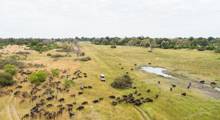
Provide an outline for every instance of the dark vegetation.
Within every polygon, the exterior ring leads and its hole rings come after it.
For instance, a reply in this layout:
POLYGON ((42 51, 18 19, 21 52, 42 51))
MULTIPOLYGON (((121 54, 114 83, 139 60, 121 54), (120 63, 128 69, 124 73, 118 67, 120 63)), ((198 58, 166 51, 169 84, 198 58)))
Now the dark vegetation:
POLYGON ((182 48, 196 49, 200 51, 209 50, 213 50, 218 53, 220 53, 220 38, 215 38, 211 37, 205 38, 199 37, 201 38, 192 38, 194 37, 186 38, 171 38, 173 39, 165 38, 159 38, 141 37, 122 38, 115 37, 111 38, 110 37, 106 37, 104 38, 92 38, 91 40, 93 44, 100 45, 113 45, 111 46, 118 45, 128 45, 132 46, 151 47, 155 48, 172 49, 184 49, 182 48))
POLYGON ((4 72, 0 72, 0 85, 1 87, 13 85, 16 82, 13 80, 13 76, 17 73, 17 67, 21 67, 19 68, 23 67, 23 63, 19 62, 18 59, 20 59, 16 56, 10 56, 8 57, 4 58, 6 59, 0 59, 0 69, 3 69, 4 72))
POLYGON ((117 77, 111 85, 112 87, 122 89, 131 88, 132 86, 132 78, 127 74, 117 77))
POLYGON ((31 83, 38 85, 39 85, 46 80, 46 79, 48 75, 46 71, 40 70, 35 72, 34 72, 27 78, 29 79, 31 83))
POLYGON ((19 56, 13 55, 14 56, 10 56, 3 59, 0 59, 0 69, 1 69, 6 65, 8 64, 13 65, 19 68, 23 68, 24 66, 24 64, 18 60, 20 59, 19 56))
POLYGON ((116 45, 111 45, 111 48, 116 48, 116 45))
POLYGON ((27 46, 31 48, 29 49, 35 50, 39 52, 42 52, 57 48, 58 46, 53 42, 56 40, 52 39, 46 39, 30 38, 22 38, 14 39, 16 38, 11 38, 1 39, 0 37, 0 48, 4 48, 2 47, 10 44, 11 45, 17 44, 15 45, 27 45, 27 46))
MULTIPOLYGON (((1 48, 6 45, 11 44, 26 45, 30 47, 32 49, 41 52, 47 51, 55 48, 59 48, 55 42, 60 42, 58 41, 66 42, 70 43, 68 42, 78 43, 75 41, 90 41, 94 44, 99 45, 112 45, 110 46, 115 49, 116 45, 124 45, 137 46, 154 48, 173 49, 181 49, 186 48, 193 49, 197 49, 201 51, 208 50, 213 50, 218 53, 220 53, 220 38, 216 38, 212 37, 205 38, 201 37, 197 38, 192 37, 186 38, 180 38, 182 37, 174 38, 160 38, 140 37, 124 37, 126 38, 112 37, 92 38, 88 38, 82 37, 80 38, 77 37, 73 38, 68 38, 58 39, 60 38, 54 39, 48 39, 28 38, 21 38, 17 39, 13 38, 1 39, 0 37, 0 48, 1 48)), ((71 49, 66 48, 66 50, 65 49, 61 49, 61 51, 71 51, 71 49)))
POLYGON ((12 85, 16 82, 13 80, 13 76, 9 73, 4 72, 0 72, 0 86, 2 87, 12 85))

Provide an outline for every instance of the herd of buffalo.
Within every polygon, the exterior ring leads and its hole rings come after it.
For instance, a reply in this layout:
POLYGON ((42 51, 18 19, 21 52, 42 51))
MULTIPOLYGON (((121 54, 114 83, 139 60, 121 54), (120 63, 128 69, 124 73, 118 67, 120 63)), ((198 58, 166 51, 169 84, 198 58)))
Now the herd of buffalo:
MULTIPOLYGON (((138 91, 137 87, 133 86, 131 92, 127 94, 119 96, 115 95, 112 95, 104 97, 98 97, 92 100, 83 101, 79 103, 76 102, 76 98, 82 96, 86 90, 94 89, 93 85, 80 85, 78 93, 72 92, 70 88, 63 86, 62 81, 58 80, 52 76, 49 76, 47 81, 40 85, 28 84, 31 89, 22 90, 22 88, 27 87, 24 83, 28 83, 28 76, 34 71, 28 70, 21 70, 17 73, 23 78, 14 85, 14 89, 9 89, 5 91, 0 91, 0 96, 11 94, 19 100, 19 104, 31 102, 33 106, 32 106, 28 112, 21 117, 22 120, 29 119, 58 119, 64 115, 68 116, 71 120, 77 113, 77 111, 81 111, 86 108, 87 105, 92 104, 97 104, 101 102, 105 99, 109 99, 111 101, 110 105, 115 106, 121 104, 131 104, 137 106, 139 106, 145 103, 151 103, 160 97, 160 92, 152 97, 144 97, 153 90, 148 89, 144 92, 138 91)), ((82 78, 88 78, 87 73, 82 72, 81 70, 77 70, 71 73, 66 70, 62 70, 61 74, 59 79, 67 78, 71 80, 74 80, 82 78)), ((170 88, 170 92, 177 86, 173 83, 170 88)), ((180 94, 183 96, 187 96, 185 92, 180 94)), ((134 71, 134 68, 131 68, 130 71, 134 71)), ((125 69, 120 65, 120 69, 125 69)), ((157 84, 160 85, 160 81, 158 81, 157 84)), ((134 66, 138 66, 135 63, 134 66)), ((125 73, 129 74, 128 72, 125 73)))

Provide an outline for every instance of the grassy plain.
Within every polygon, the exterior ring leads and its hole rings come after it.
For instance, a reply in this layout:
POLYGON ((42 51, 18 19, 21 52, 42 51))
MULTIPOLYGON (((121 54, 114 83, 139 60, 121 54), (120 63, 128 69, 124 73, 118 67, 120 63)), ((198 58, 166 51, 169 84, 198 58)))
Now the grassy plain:
MULTIPOLYGON (((82 96, 76 97, 76 99, 69 98, 65 93, 58 95, 66 98, 66 104, 75 101, 78 103, 85 101, 89 101, 89 105, 85 107, 85 110, 81 111, 76 111, 75 119, 82 120, 142 120, 146 119, 157 120, 216 120, 220 119, 220 99, 217 99, 210 95, 200 89, 194 88, 187 90, 186 86, 189 81, 195 80, 216 81, 219 85, 220 81, 220 55, 209 51, 200 52, 195 50, 188 50, 184 49, 180 50, 175 50, 155 49, 150 54, 146 48, 123 46, 119 46, 115 49, 110 48, 110 46, 94 45, 87 43, 81 43, 82 50, 93 59, 87 62, 81 62, 72 60, 77 57, 72 53, 72 57, 68 57, 60 58, 57 60, 50 58, 46 55, 48 52, 41 54, 33 51, 24 62, 39 63, 46 65, 46 69, 50 70, 51 68, 66 69, 71 73, 75 70, 79 69, 88 74, 89 77, 75 80, 75 84, 71 89, 71 93, 78 93, 80 85, 92 85, 94 89, 86 90, 82 96), (112 107, 111 102, 108 98, 109 95, 115 95, 117 96, 129 93, 135 90, 131 89, 123 90, 114 89, 110 85, 116 77, 125 73, 128 72, 133 79, 134 83, 138 91, 142 92, 144 96, 154 98, 156 94, 160 94, 159 98, 155 99, 153 103, 147 103, 139 107, 127 104, 120 104, 112 107), (145 73, 137 69, 133 64, 142 65, 148 65, 150 62, 152 66, 158 66, 163 67, 169 70, 171 74, 182 76, 187 76, 179 85, 177 82, 153 74, 145 73), (98 104, 93 104, 91 101, 99 97, 104 97, 104 100, 98 104), (106 74, 106 82, 100 82, 99 77, 100 72, 106 74), (177 84, 177 87, 171 93, 169 89, 172 83, 177 84), (181 92, 186 92, 187 96, 181 96, 181 92), (147 89, 151 89, 150 93, 145 92, 147 89), (129 70, 134 67, 134 71, 129 70), (162 82, 158 86, 158 81, 162 82), (121 67, 125 67, 122 71, 121 67), (119 65, 120 62, 123 65, 119 65)), ((12 98, 9 96, 0 97, 0 116, 1 120, 16 120, 16 118, 10 118, 10 114, 16 114, 20 117, 26 113, 35 103, 26 102, 19 105, 19 98, 12 98)), ((25 83, 23 90, 29 89, 29 83, 25 83)), ((61 118, 57 118, 64 120, 69 118, 64 116, 61 118)), ((19 82, 20 76, 16 76, 19 82)), ((54 50, 49 52, 54 54, 54 50)))

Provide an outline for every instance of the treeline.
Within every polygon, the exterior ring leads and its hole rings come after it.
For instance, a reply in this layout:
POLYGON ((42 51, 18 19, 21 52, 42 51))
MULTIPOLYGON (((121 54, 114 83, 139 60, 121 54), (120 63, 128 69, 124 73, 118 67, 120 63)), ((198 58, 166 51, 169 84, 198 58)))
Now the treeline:
POLYGON ((56 42, 61 41, 66 42, 64 41, 72 42, 76 40, 75 38, 68 38, 62 39, 58 38, 54 39, 50 39, 34 38, 3 38, 5 39, 1 38, 0 39, 0 48, 2 48, 7 45, 25 45, 29 47, 31 48, 29 49, 35 50, 39 52, 42 52, 57 48, 59 47, 57 45, 56 42))
POLYGON ((154 48, 173 49, 181 49, 185 48, 190 49, 197 49, 201 51, 208 50, 213 50, 216 52, 220 53, 220 38, 216 38, 212 37, 205 38, 201 37, 197 38, 192 37, 186 38, 180 38, 182 37, 176 38, 160 38, 140 37, 127 37, 123 38, 115 37, 106 37, 96 38, 76 37, 74 38, 55 38, 50 39, 34 38, 7 38, 0 38, 0 47, 10 44, 17 44, 19 45, 24 44, 28 46, 32 49, 36 50, 40 52, 55 48, 58 47, 53 43, 60 42, 64 42, 85 41, 89 41, 97 45, 125 45, 132 46, 149 47, 154 48))
POLYGON ((197 49, 201 51, 208 50, 216 50, 214 51, 220 53, 220 38, 216 38, 212 37, 204 38, 201 37, 197 38, 189 37, 191 38, 171 38, 173 39, 167 38, 159 38, 141 37, 122 38, 115 37, 113 38, 107 37, 103 38, 92 38, 89 40, 93 41, 91 42, 97 45, 125 45, 132 46, 151 47, 155 48, 172 49, 181 49, 185 48, 192 49, 197 49))

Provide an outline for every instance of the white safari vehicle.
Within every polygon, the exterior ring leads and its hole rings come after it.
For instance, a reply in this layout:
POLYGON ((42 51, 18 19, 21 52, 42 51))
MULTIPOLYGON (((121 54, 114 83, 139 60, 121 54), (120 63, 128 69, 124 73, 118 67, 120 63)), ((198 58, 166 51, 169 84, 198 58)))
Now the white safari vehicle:
POLYGON ((104 74, 100 74, 100 80, 104 82, 105 80, 105 75, 104 74))

